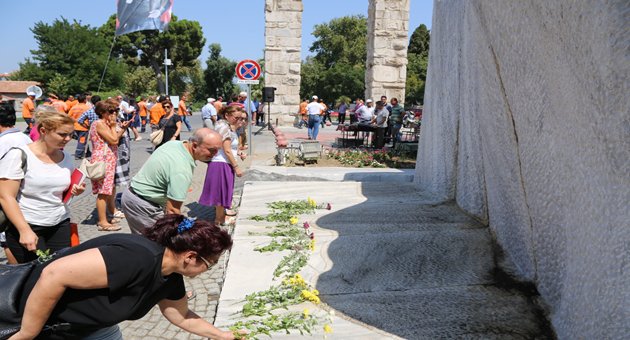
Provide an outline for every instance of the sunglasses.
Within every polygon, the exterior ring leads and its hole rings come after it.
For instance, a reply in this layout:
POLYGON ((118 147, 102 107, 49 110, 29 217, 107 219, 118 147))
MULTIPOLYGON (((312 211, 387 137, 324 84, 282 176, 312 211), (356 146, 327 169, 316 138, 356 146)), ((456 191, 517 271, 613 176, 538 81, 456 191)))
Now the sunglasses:
POLYGON ((111 109, 107 111, 109 111, 109 113, 116 113, 120 111, 120 109, 111 109))
POLYGON ((207 267, 207 269, 209 269, 213 266, 218 262, 218 260, 213 262, 214 263, 211 263, 207 260, 204 258, 200 256, 197 257, 202 260, 207 267))
POLYGON ((172 107, 168 105, 164 105, 163 108, 167 109, 172 107))

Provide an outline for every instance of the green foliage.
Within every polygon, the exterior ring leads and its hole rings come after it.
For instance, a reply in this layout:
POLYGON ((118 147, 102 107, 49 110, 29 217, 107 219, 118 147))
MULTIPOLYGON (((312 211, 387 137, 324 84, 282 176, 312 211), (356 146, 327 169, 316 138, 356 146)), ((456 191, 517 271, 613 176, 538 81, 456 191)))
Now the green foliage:
POLYGON ((295 312, 279 315, 270 315, 265 318, 256 320, 240 321, 230 327, 237 339, 252 340, 259 339, 259 335, 265 335, 271 338, 271 333, 281 331, 287 334, 291 334, 291 331, 297 331, 302 335, 307 334, 311 334, 311 330, 317 325, 318 321, 316 318, 310 317, 305 317, 300 313, 295 312), (245 335, 241 335, 237 332, 243 328, 249 332, 245 335))
POLYGON ((202 100, 205 98, 203 82, 203 71, 200 66, 199 61, 195 61, 194 65, 190 66, 185 66, 177 68, 172 72, 169 71, 169 83, 170 93, 180 95, 185 92, 187 92, 192 100, 202 100))
POLYGON ((347 16, 334 19, 327 23, 316 25, 313 34, 316 38, 309 50, 316 54, 302 62, 300 97, 307 98, 315 94, 327 102, 331 102, 342 96, 346 96, 352 98, 363 97, 365 89, 364 83, 365 71, 365 63, 367 52, 367 19, 362 16, 347 16))
MULTIPOLYGON (((31 30, 38 44, 38 48, 31 51, 34 62, 28 59, 20 65, 20 69, 13 78, 17 80, 33 80, 41 82, 49 90, 53 90, 62 95, 73 94, 89 90, 96 91, 108 56, 111 41, 99 33, 98 30, 87 25, 83 25, 75 20, 71 22, 61 16, 61 19, 55 19, 52 24, 37 22, 31 30), (54 77, 54 82, 50 84, 54 77)), ((104 80, 103 88, 108 89, 121 87, 125 66, 113 60, 109 65, 104 80)))
POLYGON ((408 49, 408 59, 406 85, 405 98, 406 105, 422 105, 424 102, 424 94, 427 71, 428 67, 429 53, 430 32, 424 24, 420 24, 414 31, 410 39, 410 43, 408 49))
POLYGON ((132 71, 125 74, 124 81, 126 93, 132 96, 144 95, 148 95, 154 93, 157 87, 157 82, 155 76, 153 72, 150 68, 142 66, 134 67, 132 71))
MULTIPOLYGON (((176 72, 183 67, 194 67, 205 43, 201 26, 198 21, 180 20, 173 15, 167 31, 161 32, 154 30, 140 31, 118 36, 114 45, 114 55, 131 67, 140 66, 146 66, 152 69, 157 80, 158 90, 164 94, 165 90, 163 61, 165 58, 165 49, 168 49, 168 56, 172 61, 173 65, 169 67, 169 72, 176 72)), ((112 15, 109 19, 99 30, 102 35, 113 39, 114 35, 116 15, 112 15)))
POLYGON ((206 86, 205 93, 208 97, 212 97, 216 98, 220 95, 228 99, 232 93, 236 92, 235 85, 231 82, 235 76, 235 72, 236 62, 229 60, 221 55, 221 46, 217 42, 209 45, 210 54, 206 62, 206 69, 204 72, 204 78, 206 86))
POLYGON ((53 77, 49 80, 47 88, 50 92, 61 94, 68 94, 70 90, 70 82, 68 78, 56 72, 53 77))

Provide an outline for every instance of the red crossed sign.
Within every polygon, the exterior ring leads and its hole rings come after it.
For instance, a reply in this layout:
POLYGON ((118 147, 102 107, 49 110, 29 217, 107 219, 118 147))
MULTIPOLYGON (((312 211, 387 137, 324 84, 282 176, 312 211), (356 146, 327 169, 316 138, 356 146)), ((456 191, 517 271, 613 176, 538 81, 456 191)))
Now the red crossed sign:
POLYGON ((244 80, 258 80, 261 74, 261 70, 260 66, 256 61, 252 60, 242 60, 237 64, 236 69, 236 74, 239 79, 244 80))

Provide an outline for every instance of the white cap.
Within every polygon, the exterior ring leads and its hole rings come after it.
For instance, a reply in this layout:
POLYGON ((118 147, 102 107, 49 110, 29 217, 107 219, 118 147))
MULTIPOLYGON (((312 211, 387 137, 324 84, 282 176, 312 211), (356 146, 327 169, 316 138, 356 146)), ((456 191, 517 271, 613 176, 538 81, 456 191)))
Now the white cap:
POLYGON ((216 101, 216 99, 212 98, 207 98, 207 102, 210 103, 212 103, 216 101))
POLYGON ((367 98, 366 103, 372 103, 373 102, 372 99, 368 99, 367 98))
POLYGON ((317 95, 313 95, 312 98, 313 100, 317 100, 318 98, 318 96, 317 95))
POLYGON ((247 97, 247 93, 243 91, 244 92, 240 92, 239 96, 243 97, 247 97))
POLYGON ((27 95, 30 96, 35 96, 37 95, 33 92, 27 92, 27 95))

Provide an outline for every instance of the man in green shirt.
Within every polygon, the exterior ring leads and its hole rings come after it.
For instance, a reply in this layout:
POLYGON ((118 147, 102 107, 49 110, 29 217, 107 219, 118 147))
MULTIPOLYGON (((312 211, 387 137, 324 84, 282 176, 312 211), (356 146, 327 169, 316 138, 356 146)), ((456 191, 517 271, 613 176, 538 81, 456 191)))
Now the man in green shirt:
POLYGON ((136 175, 132 178, 130 187, 124 191, 122 195, 121 206, 127 220, 132 233, 139 233, 145 228, 152 227, 155 222, 165 214, 181 214, 181 208, 192 182, 193 172, 196 166, 196 161, 209 162, 218 151, 221 146, 221 136, 214 130, 207 128, 203 128, 195 131, 189 141, 168 141, 154 152, 136 175))
POLYGON ((391 98, 391 106, 392 106, 388 124, 389 130, 389 134, 394 144, 401 139, 400 132, 402 125, 402 120, 404 113, 404 109, 398 102, 397 98, 391 98))

